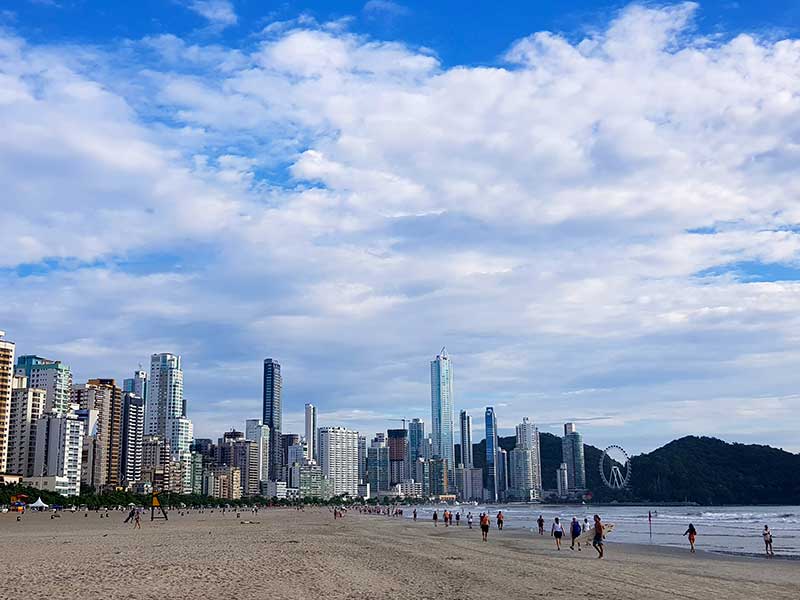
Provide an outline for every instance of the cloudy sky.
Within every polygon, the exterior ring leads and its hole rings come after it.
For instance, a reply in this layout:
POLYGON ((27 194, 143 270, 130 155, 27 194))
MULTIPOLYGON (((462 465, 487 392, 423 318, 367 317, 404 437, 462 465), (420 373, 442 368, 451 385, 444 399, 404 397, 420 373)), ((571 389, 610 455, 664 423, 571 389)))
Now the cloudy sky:
POLYGON ((71 365, 77 382, 97 376, 123 378, 157 351, 183 355, 189 411, 198 436, 213 437, 260 414, 261 360, 269 355, 283 364, 286 430, 300 430, 304 402, 318 404, 321 424, 344 424, 372 434, 402 417, 430 419, 429 361, 445 345, 454 361, 456 408, 472 410, 480 438, 483 406, 494 405, 505 432, 526 414, 548 432, 574 419, 593 445, 619 443, 639 453, 691 432, 800 450, 800 10, 794 0, 627 5, 614 2, 511 2, 501 15, 493 2, 258 2, 254 0, 169 0, 115 5, 87 0, 17 0, 0 12, 0 326, 22 351, 60 359, 71 365))

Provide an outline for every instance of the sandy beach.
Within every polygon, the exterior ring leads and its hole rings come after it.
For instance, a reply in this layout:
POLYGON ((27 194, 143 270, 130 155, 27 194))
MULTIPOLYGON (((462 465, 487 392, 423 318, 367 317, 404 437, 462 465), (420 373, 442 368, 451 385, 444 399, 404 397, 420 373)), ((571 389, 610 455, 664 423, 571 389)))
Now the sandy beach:
POLYGON ((99 598, 185 599, 228 598, 425 598, 448 599, 526 598, 663 599, 797 599, 800 588, 800 565, 797 561, 727 557, 701 552, 695 555, 674 549, 609 543, 605 560, 596 560, 594 550, 556 552, 551 538, 518 531, 491 529, 488 543, 483 543, 478 529, 434 527, 428 522, 413 523, 387 517, 352 514, 336 522, 327 509, 291 510, 263 510, 257 515, 213 512, 179 514, 173 511, 168 522, 144 522, 140 531, 123 524, 124 513, 111 513, 111 518, 100 518, 97 513, 68 513, 52 520, 48 513, 24 515, 19 523, 12 514, 0 515, 0 597, 7 599, 99 598))

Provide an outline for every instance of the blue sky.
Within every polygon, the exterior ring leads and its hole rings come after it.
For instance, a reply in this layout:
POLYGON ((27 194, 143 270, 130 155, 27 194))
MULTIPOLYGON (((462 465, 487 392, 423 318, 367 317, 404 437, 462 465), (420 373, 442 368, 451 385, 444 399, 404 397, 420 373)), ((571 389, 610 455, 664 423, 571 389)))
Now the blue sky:
POLYGON ((153 352, 173 351, 184 356, 187 396, 197 435, 211 437, 260 413, 260 363, 268 355, 283 363, 287 429, 301 430, 303 402, 318 404, 321 424, 345 424, 372 435, 401 417, 429 419, 428 361, 446 344, 455 363, 457 407, 472 410, 477 424, 487 403, 496 406, 500 428, 508 434, 524 415, 555 433, 562 421, 577 420, 591 444, 620 443, 636 453, 691 432, 800 450, 795 433, 800 425, 796 373, 800 306, 800 174, 800 6, 789 0, 642 4, 594 2, 472 3, 170 1, 129 3, 41 0, 6 4, 0 11, 0 178, 4 250, 0 257, 0 325, 21 351, 62 359, 73 367, 78 382, 91 377, 125 377, 153 352))

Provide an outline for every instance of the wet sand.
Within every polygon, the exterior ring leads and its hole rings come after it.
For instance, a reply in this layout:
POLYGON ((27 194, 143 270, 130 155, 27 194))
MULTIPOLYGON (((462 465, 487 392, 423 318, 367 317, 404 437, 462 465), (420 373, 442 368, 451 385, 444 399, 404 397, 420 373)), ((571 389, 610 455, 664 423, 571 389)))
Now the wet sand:
POLYGON ((796 561, 729 557, 664 548, 610 543, 602 562, 592 549, 556 552, 552 539, 517 530, 491 530, 488 543, 483 543, 478 528, 433 526, 428 522, 413 523, 385 517, 351 514, 335 522, 327 509, 292 510, 274 509, 251 513, 189 513, 182 517, 173 511, 168 522, 144 522, 140 531, 122 523, 125 513, 111 513, 111 519, 80 512, 51 520, 48 513, 24 515, 19 523, 13 514, 0 514, 0 598, 51 599, 65 598, 128 599, 306 598, 311 599, 367 598, 498 599, 509 600, 518 598, 669 599, 679 598, 731 600, 792 599, 800 598, 800 564, 796 561), (240 524, 246 519, 258 524, 240 524))

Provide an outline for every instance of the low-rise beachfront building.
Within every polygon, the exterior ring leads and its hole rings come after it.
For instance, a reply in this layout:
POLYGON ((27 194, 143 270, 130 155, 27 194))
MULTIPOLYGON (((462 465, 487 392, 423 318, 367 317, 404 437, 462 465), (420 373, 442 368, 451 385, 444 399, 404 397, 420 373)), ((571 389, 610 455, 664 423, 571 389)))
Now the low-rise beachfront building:
POLYGON ((287 499, 287 482, 283 481, 268 481, 266 484, 266 497, 268 498, 287 499))
POLYGON ((65 476, 45 476, 41 477, 25 477, 23 481, 25 485, 44 491, 54 492, 66 496, 75 496, 75 493, 71 493, 73 489, 70 484, 69 478, 65 476))

